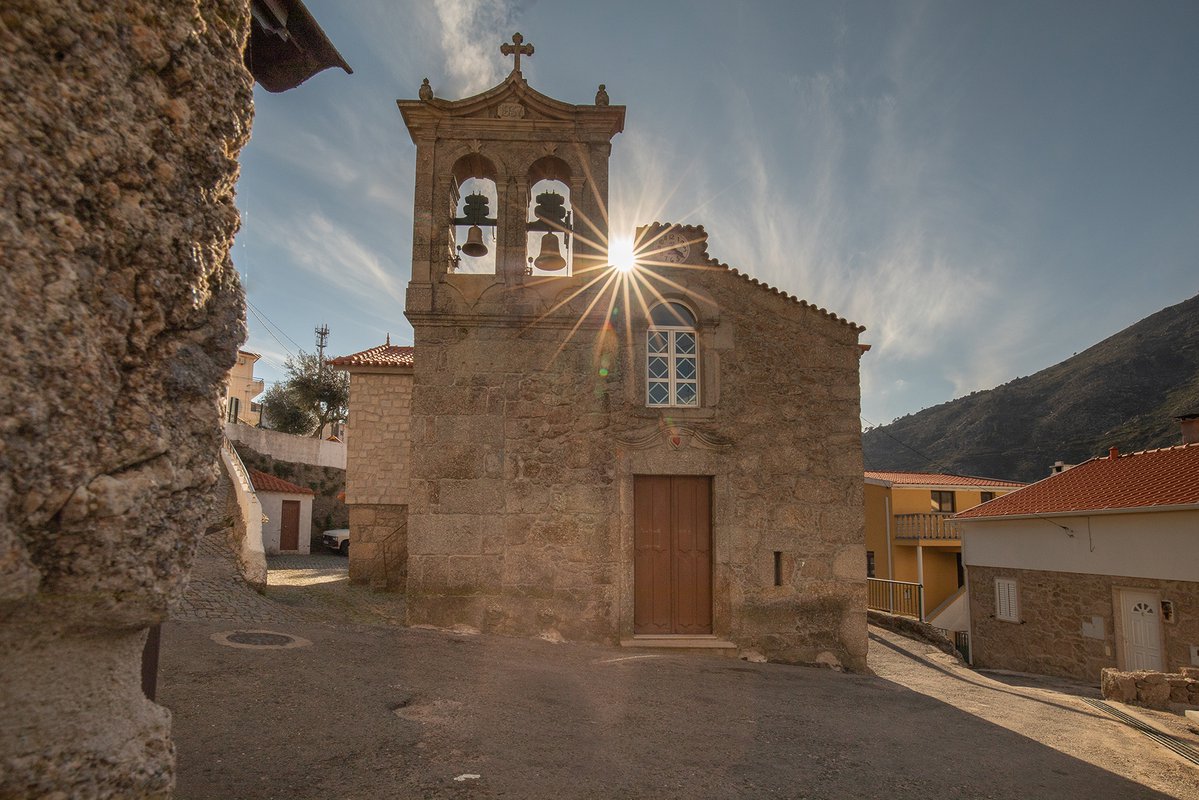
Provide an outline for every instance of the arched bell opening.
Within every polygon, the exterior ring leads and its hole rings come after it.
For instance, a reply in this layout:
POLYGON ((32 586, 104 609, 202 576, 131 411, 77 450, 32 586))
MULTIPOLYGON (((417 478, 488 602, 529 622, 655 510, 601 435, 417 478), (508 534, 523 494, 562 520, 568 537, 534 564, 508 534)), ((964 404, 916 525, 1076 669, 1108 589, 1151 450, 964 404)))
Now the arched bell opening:
POLYGON ((573 271, 573 213, 570 190, 571 170, 565 162, 554 156, 545 156, 532 164, 528 173, 530 192, 528 207, 526 251, 529 275, 570 275, 573 271))
POLYGON ((476 152, 459 158, 453 168, 452 200, 453 206, 450 235, 449 271, 470 274, 496 274, 498 198, 495 168, 491 161, 476 152))

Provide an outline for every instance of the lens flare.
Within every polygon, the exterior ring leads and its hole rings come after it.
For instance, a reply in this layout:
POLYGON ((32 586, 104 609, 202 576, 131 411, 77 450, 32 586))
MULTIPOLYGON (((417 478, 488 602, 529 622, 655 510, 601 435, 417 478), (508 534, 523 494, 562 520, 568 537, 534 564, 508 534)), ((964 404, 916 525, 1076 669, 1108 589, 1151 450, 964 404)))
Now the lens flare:
POLYGON ((613 236, 610 241, 609 248, 609 263, 617 270, 621 272, 629 272, 635 269, 636 264, 634 244, 632 237, 620 236, 613 236))

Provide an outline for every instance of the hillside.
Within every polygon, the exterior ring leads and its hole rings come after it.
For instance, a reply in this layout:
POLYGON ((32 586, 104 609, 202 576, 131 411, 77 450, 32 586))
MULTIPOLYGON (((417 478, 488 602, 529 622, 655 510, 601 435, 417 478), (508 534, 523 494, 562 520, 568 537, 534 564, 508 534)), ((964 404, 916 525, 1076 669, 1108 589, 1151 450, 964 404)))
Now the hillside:
POLYGON ((862 439, 867 470, 932 470, 1030 481, 1044 478, 1056 460, 1076 463, 1116 447, 1123 452, 1177 444, 1180 440, 1175 415, 1199 411, 1199 295, 1148 317, 1071 358, 1035 374, 910 415, 865 433, 862 439))

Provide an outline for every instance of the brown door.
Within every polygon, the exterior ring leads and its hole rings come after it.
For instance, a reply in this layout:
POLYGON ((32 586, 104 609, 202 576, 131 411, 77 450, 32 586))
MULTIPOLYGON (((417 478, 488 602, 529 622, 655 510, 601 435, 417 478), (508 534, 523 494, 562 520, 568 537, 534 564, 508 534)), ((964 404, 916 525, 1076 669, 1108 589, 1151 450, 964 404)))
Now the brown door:
POLYGON ((298 550, 300 511, 301 501, 282 500, 280 539, 280 550, 298 550))
POLYGON ((712 633, 711 576, 711 480, 705 476, 634 476, 634 632, 640 634, 708 634, 712 633))

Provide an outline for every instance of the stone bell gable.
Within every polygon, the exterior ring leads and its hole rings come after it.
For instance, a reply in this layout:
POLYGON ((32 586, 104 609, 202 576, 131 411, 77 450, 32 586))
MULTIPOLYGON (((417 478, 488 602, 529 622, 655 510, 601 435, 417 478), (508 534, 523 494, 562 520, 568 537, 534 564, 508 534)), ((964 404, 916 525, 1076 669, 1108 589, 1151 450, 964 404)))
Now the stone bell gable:
MULTIPOLYGON (((608 262, 607 185, 611 138, 623 128, 624 108, 610 105, 603 86, 592 106, 568 105, 530 90, 517 66, 501 85, 470 99, 447 102, 423 86, 418 99, 398 103, 417 149, 413 268, 405 312, 415 331, 412 358, 404 367, 405 425, 380 414, 367 433, 356 420, 360 395, 376 413, 396 378, 373 366, 352 369, 350 454, 351 551, 380 532, 355 523, 354 502, 378 519, 379 498, 356 493, 355 463, 366 487, 389 479, 355 454, 404 452, 403 487, 381 501, 404 516, 402 545, 392 538, 391 557, 403 552, 403 568, 386 571, 385 582, 406 592, 408 623, 642 647, 698 648, 865 669, 865 562, 859 410, 859 325, 761 283, 709 256, 703 227, 655 223, 636 232, 636 264, 618 268, 608 262), (494 184, 494 207, 480 200, 477 183, 494 184), (542 193, 546 181, 557 183, 560 201, 542 193), (567 211, 554 219, 545 209, 556 203, 567 211)), ((505 54, 532 55, 518 35, 505 54)))
MULTIPOLYGON (((525 224, 530 190, 541 179, 560 181, 569 190, 576 218, 595 222, 606 219, 608 195, 608 163, 612 138, 623 130, 625 110, 621 105, 571 105, 532 90, 517 69, 500 84, 481 94, 458 101, 442 100, 427 92, 427 99, 396 101, 417 150, 412 272, 406 306, 406 316, 449 311, 456 295, 472 300, 492 286, 513 287, 526 282, 525 224), (450 222, 457 212, 460 185, 472 177, 493 181, 497 195, 497 247, 495 275, 483 276, 457 274, 447 278, 454 246, 450 222)), ((589 236, 579 240, 576 255, 581 265, 597 266, 606 261, 606 244, 601 237, 589 236)))

